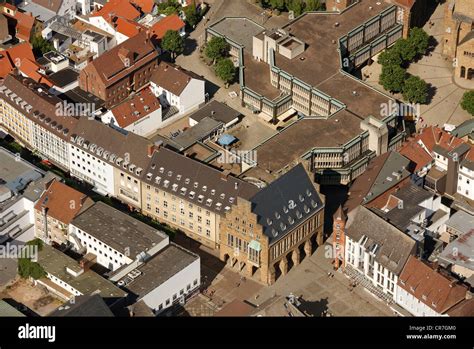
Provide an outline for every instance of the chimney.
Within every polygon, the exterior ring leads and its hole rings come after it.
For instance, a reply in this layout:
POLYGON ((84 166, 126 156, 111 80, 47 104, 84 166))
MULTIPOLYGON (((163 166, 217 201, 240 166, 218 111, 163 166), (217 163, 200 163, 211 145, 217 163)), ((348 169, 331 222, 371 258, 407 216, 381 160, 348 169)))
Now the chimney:
POLYGON ((154 153, 156 149, 154 144, 149 144, 147 147, 147 156, 151 158, 154 153))
POLYGON ((227 180, 229 176, 230 172, 229 170, 226 170, 222 172, 220 176, 222 180, 227 181, 227 180))

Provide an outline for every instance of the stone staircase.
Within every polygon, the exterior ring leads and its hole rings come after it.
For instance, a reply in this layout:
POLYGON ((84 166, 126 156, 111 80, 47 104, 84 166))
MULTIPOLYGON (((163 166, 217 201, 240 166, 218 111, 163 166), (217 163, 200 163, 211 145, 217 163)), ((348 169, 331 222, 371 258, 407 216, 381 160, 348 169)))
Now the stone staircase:
POLYGON ((345 275, 349 277, 351 281, 356 283, 358 285, 362 286, 376 296, 389 304, 393 304, 393 298, 386 294, 379 288, 373 285, 372 281, 348 264, 344 269, 345 275))

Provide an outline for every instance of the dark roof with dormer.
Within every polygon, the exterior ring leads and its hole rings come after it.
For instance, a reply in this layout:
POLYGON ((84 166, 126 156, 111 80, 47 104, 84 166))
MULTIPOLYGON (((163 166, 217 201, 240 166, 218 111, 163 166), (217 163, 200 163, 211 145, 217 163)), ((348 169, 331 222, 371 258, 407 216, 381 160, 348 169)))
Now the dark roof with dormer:
POLYGON ((324 208, 323 200, 320 195, 316 190, 310 178, 304 169, 303 165, 298 165, 263 189, 250 199, 252 206, 252 212, 257 215, 257 223, 263 227, 263 234, 267 236, 270 244, 274 243, 282 238, 307 219, 324 208))

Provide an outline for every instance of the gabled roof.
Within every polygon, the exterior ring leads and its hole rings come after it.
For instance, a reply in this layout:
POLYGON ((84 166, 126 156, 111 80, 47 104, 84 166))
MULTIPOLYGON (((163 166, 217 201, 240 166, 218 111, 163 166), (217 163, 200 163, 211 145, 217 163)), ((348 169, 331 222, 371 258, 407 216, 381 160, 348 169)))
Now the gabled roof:
POLYGON ((155 1, 153 0, 131 0, 130 2, 134 4, 139 8, 140 8, 142 12, 147 13, 151 13, 155 5, 155 1))
POLYGON ((40 212, 45 208, 47 215, 65 224, 69 224, 75 216, 92 205, 93 201, 86 195, 54 179, 49 185, 36 204, 34 208, 40 212))
POLYGON ((138 23, 128 19, 119 17, 115 17, 111 20, 114 26, 116 31, 130 38, 141 32, 139 31, 145 30, 145 27, 138 23))
POLYGON ((42 83, 50 87, 54 86, 54 84, 48 77, 44 75, 40 72, 41 66, 34 61, 33 61, 28 58, 24 58, 21 62, 19 69, 20 72, 34 80, 34 81, 38 83, 42 83))
POLYGON ((65 115, 68 114, 59 112, 58 108, 63 107, 65 102, 56 96, 49 93, 46 85, 38 83, 30 78, 10 74, 5 79, 3 84, 5 88, 1 89, 0 92, 5 95, 8 91, 10 98, 4 98, 14 107, 41 127, 45 129, 64 140, 68 140, 78 120, 75 115, 65 115), (22 101, 26 104, 24 110, 21 106, 11 102, 12 94, 16 95, 15 100, 22 101), (27 109, 28 104, 31 108, 27 109))
POLYGON ((109 86, 122 78, 137 68, 157 59, 158 54, 148 38, 146 32, 142 32, 132 37, 103 54, 88 64, 82 72, 86 73, 93 72, 101 79, 105 86, 109 86), (123 54, 129 54, 124 58, 123 54), (125 61, 126 57, 130 61, 125 61))
POLYGON ((354 241, 359 242, 365 238, 364 246, 369 250, 375 249, 375 260, 396 275, 400 274, 409 256, 415 254, 415 241, 407 235, 362 205, 357 208, 349 212, 346 227, 346 235, 354 241))
POLYGON ((123 0, 111 0, 104 5, 100 10, 92 12, 90 16, 93 17, 100 16, 104 18, 105 20, 110 22, 111 18, 116 17, 121 17, 130 20, 134 20, 140 17, 140 13, 129 1, 123 0))
POLYGON ((4 78, 11 72, 16 68, 16 66, 20 65, 23 59, 35 60, 31 45, 27 42, 24 42, 3 51, 0 51, 0 78, 4 78))
POLYGON ((248 200, 258 191, 257 187, 249 183, 220 171, 200 162, 165 148, 161 147, 155 151, 151 159, 150 165, 147 169, 143 180, 145 184, 148 184, 174 195, 181 195, 186 196, 186 200, 218 214, 223 214, 228 210, 236 203, 238 197, 248 200))
POLYGON ((159 21, 151 27, 150 32, 151 30, 152 39, 160 41, 164 36, 168 30, 178 31, 185 27, 185 23, 182 20, 178 15, 174 14, 166 17, 159 21))
POLYGON ((125 128, 161 108, 158 98, 154 95, 149 87, 147 87, 126 100, 120 104, 112 108, 111 110, 119 127, 125 128))
POLYGON ((27 13, 18 11, 15 14, 15 18, 17 21, 16 29, 17 29, 16 37, 22 40, 29 42, 32 30, 34 25, 35 19, 31 13, 27 13))
POLYGON ((348 213, 361 204, 366 204, 373 200, 408 177, 411 173, 407 170, 410 164, 410 160, 395 152, 387 152, 371 160, 364 174, 356 179, 350 188, 349 198, 344 205, 344 207, 348 213))
POLYGON ((470 119, 465 121, 459 125, 452 131, 451 132, 452 135, 459 138, 462 138, 471 134, 474 134, 474 119, 470 119))
POLYGON ((433 160, 432 156, 419 144, 415 140, 411 140, 402 145, 402 147, 397 151, 402 155, 412 161, 414 165, 413 171, 416 172, 420 171, 424 167, 429 165, 433 160))
POLYGON ((40 6, 46 8, 51 11, 55 13, 57 13, 61 7, 63 3, 63 0, 32 0, 33 3, 35 3, 40 6))
POLYGON ((438 272, 423 262, 413 256, 410 256, 399 278, 398 286, 403 289, 420 301, 438 313, 443 314, 464 300, 468 289, 466 286, 458 284, 455 280, 438 272))
POLYGON ((113 317, 113 314, 101 296, 97 294, 92 295, 84 295, 75 297, 73 303, 69 302, 61 306, 48 316, 57 317, 113 317))
POLYGON ((464 141, 460 139, 453 136, 447 132, 438 127, 434 126, 430 126, 422 130, 420 134, 414 138, 416 141, 424 146, 429 152, 433 152, 435 147, 442 149, 447 152, 451 151, 461 145, 464 141))
POLYGON ((167 62, 163 61, 158 64, 157 68, 152 75, 150 81, 177 96, 180 96, 185 89, 193 78, 202 80, 197 75, 182 68, 167 62))
POLYGON ((324 208, 323 202, 302 164, 299 164, 273 182, 268 186, 260 191, 249 200, 252 204, 252 212, 257 215, 257 223, 263 227, 263 232, 269 239, 270 244, 274 243, 282 238, 307 219, 324 208))

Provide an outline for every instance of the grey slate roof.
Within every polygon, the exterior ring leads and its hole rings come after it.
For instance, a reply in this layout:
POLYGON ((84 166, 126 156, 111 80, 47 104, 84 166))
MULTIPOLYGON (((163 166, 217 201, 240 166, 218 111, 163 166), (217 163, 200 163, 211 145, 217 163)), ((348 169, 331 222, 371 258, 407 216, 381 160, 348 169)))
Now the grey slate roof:
POLYGON ((144 183, 160 189, 179 197, 180 196, 186 197, 187 201, 219 214, 224 214, 236 202, 238 196, 248 200, 251 197, 258 191, 257 187, 247 182, 241 180, 230 175, 226 175, 218 170, 192 159, 165 148, 161 147, 153 155, 143 178, 144 183))
POLYGON ((368 238, 364 246, 370 250, 376 245, 378 245, 374 259, 396 275, 400 274, 410 255, 415 254, 415 241, 395 227, 368 209, 363 206, 359 206, 349 213, 346 228, 346 235, 358 243, 364 237, 368 238))
POLYGON ((83 231, 100 240, 109 246, 124 254, 129 249, 131 259, 133 259, 139 254, 148 250, 168 238, 165 234, 151 227, 108 205, 101 202, 96 202, 95 204, 80 214, 70 223, 83 231))
POLYGON ((395 185, 395 183, 399 182, 410 175, 410 173, 407 169, 411 161, 406 158, 400 154, 395 152, 391 152, 377 176, 369 192, 366 197, 368 199, 377 197, 388 189, 395 185), (401 178, 397 178, 398 175, 401 178))
POLYGON ((74 303, 68 303, 60 307, 48 316, 57 317, 113 317, 113 314, 109 308, 100 295, 95 294, 93 295, 89 295, 79 296, 74 298, 74 303))
POLYGON ((470 119, 465 121, 455 128, 451 133, 454 136, 458 138, 462 138, 466 136, 474 133, 474 119, 470 119))
POLYGON ((279 240, 291 231, 301 223, 324 208, 323 202, 319 194, 304 169, 302 164, 299 164, 265 188, 260 191, 250 199, 252 206, 252 212, 258 215, 257 223, 263 227, 263 232, 269 239, 269 243, 271 244, 279 240))
POLYGON ((412 184, 402 187, 399 191, 392 194, 392 196, 401 200, 402 206, 398 206, 387 212, 385 212, 378 210, 377 213, 399 229, 406 232, 407 227, 411 224, 411 220, 425 209, 419 205, 424 201, 434 196, 432 193, 422 188, 412 184))

